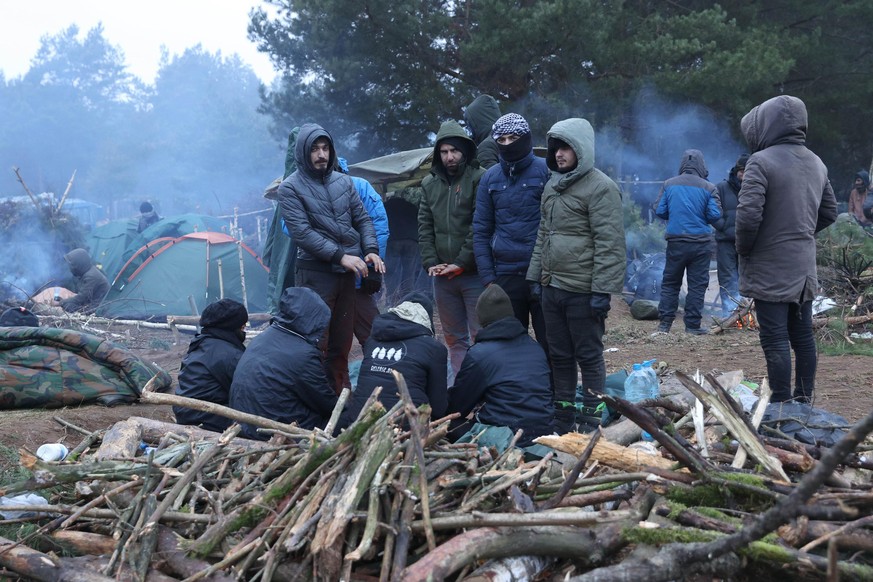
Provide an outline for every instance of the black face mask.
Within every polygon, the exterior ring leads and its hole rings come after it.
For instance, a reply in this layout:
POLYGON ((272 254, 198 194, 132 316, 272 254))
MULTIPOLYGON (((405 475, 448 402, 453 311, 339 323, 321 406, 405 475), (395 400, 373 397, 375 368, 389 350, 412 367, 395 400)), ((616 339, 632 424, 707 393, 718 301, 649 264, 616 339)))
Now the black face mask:
POLYGON ((497 144, 501 158, 510 164, 520 161, 530 153, 532 149, 532 141, 531 134, 528 133, 521 136, 515 141, 509 144, 497 144))
POLYGON ((239 329, 235 332, 240 342, 244 343, 246 339, 246 333, 244 329, 239 329))

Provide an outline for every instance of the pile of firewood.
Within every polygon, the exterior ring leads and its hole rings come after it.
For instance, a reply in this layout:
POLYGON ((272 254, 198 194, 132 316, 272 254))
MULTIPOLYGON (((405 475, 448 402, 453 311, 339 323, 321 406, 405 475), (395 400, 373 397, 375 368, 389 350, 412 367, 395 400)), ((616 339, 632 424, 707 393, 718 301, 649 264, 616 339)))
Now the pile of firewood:
POLYGON ((35 580, 489 580, 500 579, 674 580, 697 572, 726 577, 740 572, 851 580, 873 579, 873 495, 867 472, 873 465, 862 455, 863 441, 873 428, 873 414, 859 422, 831 450, 762 435, 712 376, 696 381, 676 373, 700 404, 664 398, 636 404, 604 397, 625 419, 602 432, 538 438, 556 451, 530 460, 514 446, 502 453, 473 443, 448 443, 448 419, 430 420, 426 407, 417 410, 401 388, 402 402, 388 412, 372 398, 355 423, 339 435, 272 426, 269 442, 240 440, 236 423, 222 435, 134 417, 107 431, 88 434, 63 463, 45 462, 23 450, 21 463, 34 473, 31 479, 0 488, 2 496, 50 489, 50 506, 4 506, 5 511, 31 511, 38 529, 16 540, 0 539, 0 566, 35 580), (651 433, 654 443, 625 445, 628 426, 651 433))

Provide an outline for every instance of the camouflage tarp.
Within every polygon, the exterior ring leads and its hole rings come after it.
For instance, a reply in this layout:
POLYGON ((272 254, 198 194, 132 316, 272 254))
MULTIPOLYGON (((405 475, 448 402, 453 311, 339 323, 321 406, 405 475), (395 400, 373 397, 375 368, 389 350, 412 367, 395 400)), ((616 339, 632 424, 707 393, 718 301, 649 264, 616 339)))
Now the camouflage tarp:
POLYGON ((0 409, 33 408, 51 408, 95 402, 106 405, 128 403, 136 400, 145 384, 154 376, 158 374, 159 390, 169 387, 172 381, 168 373, 155 365, 147 363, 125 349, 97 336, 71 330, 40 327, 0 327, 0 409))

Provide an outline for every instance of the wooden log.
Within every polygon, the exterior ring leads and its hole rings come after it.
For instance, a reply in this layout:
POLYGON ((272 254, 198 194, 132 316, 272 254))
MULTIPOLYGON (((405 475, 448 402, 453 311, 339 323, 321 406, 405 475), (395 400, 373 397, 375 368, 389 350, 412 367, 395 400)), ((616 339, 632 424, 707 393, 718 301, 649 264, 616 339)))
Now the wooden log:
POLYGON ((152 404, 165 404, 184 407, 206 412, 258 427, 276 430, 293 435, 310 437, 313 431, 302 429, 295 425, 283 423, 256 415, 246 413, 224 406, 206 401, 169 394, 159 393, 144 389, 140 396, 140 401, 152 404))
MULTIPOLYGON (((160 526, 159 531, 156 557, 163 561, 174 574, 187 578, 209 568, 210 564, 204 561, 189 557, 184 550, 180 548, 178 535, 166 526, 160 526)), ((220 572, 215 572, 207 579, 213 582, 234 582, 236 578, 220 572)))
POLYGON ((618 421, 610 424, 602 429, 604 439, 613 443, 626 446, 632 443, 640 440, 642 431, 638 425, 628 418, 623 418, 618 421))
POLYGON ((833 322, 842 322, 848 326, 865 324, 873 321, 873 313, 861 316, 849 316, 841 318, 839 317, 829 317, 813 318, 812 323, 814 328, 819 328, 824 327, 833 322))
MULTIPOLYGON (((696 397, 710 407, 714 414, 734 436, 754 459, 760 463, 772 475, 777 479, 784 482, 791 482, 778 460, 769 455, 763 446, 756 432, 750 429, 743 418, 737 416, 733 409, 733 405, 728 402, 724 402, 717 394, 710 393, 692 379, 681 372, 677 371, 675 376, 696 397)), ((711 379, 709 384, 713 385, 714 379, 711 379)))
POLYGON ((334 510, 323 515, 310 545, 310 551, 315 554, 326 548, 334 547, 337 538, 343 535, 355 509, 363 496, 368 490, 371 482, 378 468, 392 449, 393 443, 392 435, 388 431, 382 430, 377 425, 376 430, 370 432, 364 440, 366 444, 361 451, 351 473, 338 494, 334 510))
POLYGON ((60 530, 52 533, 51 538, 65 547, 70 549, 79 554, 95 554, 93 555, 111 554, 115 549, 117 541, 110 536, 87 532, 71 530, 60 530))
MULTIPOLYGON (((591 458, 607 466, 627 472, 638 472, 645 471, 647 467, 654 467, 666 470, 672 469, 675 463, 660 456, 650 454, 638 449, 633 449, 600 440, 596 445, 592 454, 591 458)), ((533 440, 536 442, 560 451, 578 456, 582 454, 590 439, 588 435, 577 433, 569 433, 562 436, 546 435, 533 440)))
MULTIPOLYGON (((140 425, 143 440, 150 442, 159 442, 166 434, 171 433, 189 437, 193 441, 218 439, 221 433, 203 429, 193 426, 170 423, 142 417, 132 417, 128 419, 136 422, 140 425)), ((268 449, 275 448, 275 446, 263 441, 256 441, 239 437, 230 440, 229 447, 243 448, 247 450, 268 449)))
POLYGON ((103 438, 102 442, 95 455, 96 461, 103 461, 112 459, 133 458, 139 450, 139 445, 141 441, 142 432, 139 423, 129 418, 125 420, 117 422, 107 431, 103 438))
POLYGON ((609 557, 623 545, 620 534, 621 526, 616 524, 597 530, 581 531, 577 528, 556 527, 494 528, 477 528, 458 535, 428 553, 417 562, 405 568, 398 579, 402 582, 410 582, 424 580, 435 582, 443 581, 461 568, 478 560, 524 555, 552 556, 570 558, 584 567, 590 567, 609 557))
POLYGON ((48 555, 18 544, 0 536, 0 565, 27 578, 42 582, 112 582, 113 578, 107 577, 96 572, 68 567, 48 555))
POLYGON ((468 576, 463 578, 464 582, 486 582, 531 580, 538 579, 540 574, 555 564, 556 559, 552 557, 536 556, 514 556, 488 562, 478 568, 468 576))
MULTIPOLYGON (((191 315, 168 315, 167 318, 168 324, 171 320, 177 324, 193 326, 198 326, 200 321, 200 317, 191 315)), ((268 313, 248 313, 248 323, 252 326, 258 326, 268 322, 272 319, 272 315, 268 313)))

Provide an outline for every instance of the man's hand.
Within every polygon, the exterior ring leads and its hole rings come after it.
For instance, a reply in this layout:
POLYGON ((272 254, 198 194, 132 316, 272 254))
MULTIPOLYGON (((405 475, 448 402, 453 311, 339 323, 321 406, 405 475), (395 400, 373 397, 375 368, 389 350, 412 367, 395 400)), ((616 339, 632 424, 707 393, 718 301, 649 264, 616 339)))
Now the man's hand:
POLYGON ((427 272, 429 276, 433 277, 441 275, 442 271, 446 268, 447 265, 443 263, 444 264, 439 264, 428 268, 427 272))
POLYGON ((542 302, 542 285, 538 282, 532 281, 528 281, 530 293, 532 299, 537 302, 542 302))
POLYGON ((344 254, 340 262, 341 266, 350 272, 352 272, 362 277, 366 277, 368 273, 368 268, 366 262, 359 257, 352 255, 344 254))
POLYGON ((386 272, 386 268, 384 262, 378 254, 374 253, 368 253, 364 258, 365 262, 372 265, 376 273, 383 274, 386 272))
POLYGON ((448 279, 452 279, 457 276, 462 274, 465 270, 463 268, 457 265, 453 264, 447 264, 438 275, 442 276, 446 276, 448 279))
POLYGON ((602 319, 606 318, 610 309, 611 295, 604 293, 595 293, 592 293, 590 301, 590 309, 592 317, 602 319))

